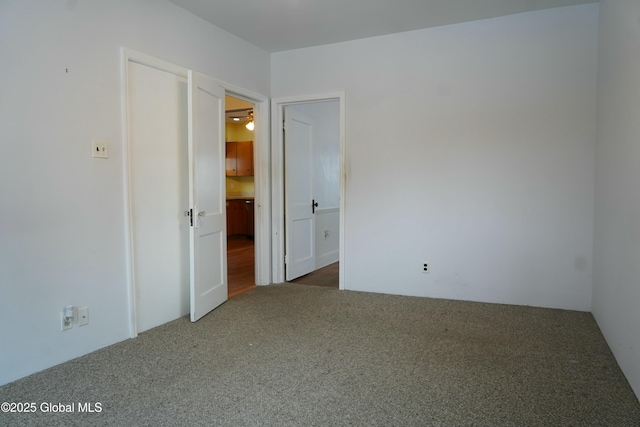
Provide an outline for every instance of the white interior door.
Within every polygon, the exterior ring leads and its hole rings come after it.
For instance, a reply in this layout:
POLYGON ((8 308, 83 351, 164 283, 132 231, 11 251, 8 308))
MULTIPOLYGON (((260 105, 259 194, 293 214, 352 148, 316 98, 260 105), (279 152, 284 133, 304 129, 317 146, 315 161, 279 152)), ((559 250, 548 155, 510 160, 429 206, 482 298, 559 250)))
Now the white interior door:
POLYGON ((284 108, 285 125, 284 148, 285 158, 284 162, 285 178, 285 251, 286 262, 285 269, 286 280, 290 281, 315 270, 315 222, 313 194, 312 133, 313 123, 311 119, 301 112, 289 107, 284 108))
POLYGON ((183 316, 189 313, 189 271, 188 262, 189 226, 182 214, 188 205, 187 92, 187 78, 158 67, 141 64, 128 60, 128 133, 129 175, 132 252, 134 264, 136 332, 142 332, 183 316))
POLYGON ((188 76, 188 113, 190 184, 190 264, 191 322, 196 321, 227 300, 226 225, 225 185, 224 90, 214 79, 189 71, 188 76))

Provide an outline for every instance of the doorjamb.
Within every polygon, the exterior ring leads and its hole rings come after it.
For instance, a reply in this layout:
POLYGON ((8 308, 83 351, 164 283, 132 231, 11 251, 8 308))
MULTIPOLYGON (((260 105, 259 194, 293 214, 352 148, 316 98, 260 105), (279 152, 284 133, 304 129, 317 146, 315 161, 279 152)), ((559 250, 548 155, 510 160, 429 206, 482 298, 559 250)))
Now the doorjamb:
POLYGON ((345 289, 344 279, 345 275, 345 212, 346 202, 345 194, 346 190, 345 141, 345 92, 334 92, 322 94, 272 98, 271 103, 272 118, 271 125, 271 136, 272 140, 271 157, 271 174, 272 184, 271 211, 272 265, 273 283, 280 283, 285 281, 284 264, 285 241, 284 236, 284 148, 283 133, 284 107, 290 105, 329 101, 339 101, 340 129, 340 195, 339 232, 339 290, 345 289))
MULTIPOLYGON (((255 219, 258 224, 256 228, 256 250, 255 269, 256 285, 266 285, 271 283, 271 274, 270 215, 271 209, 270 186, 270 148, 269 141, 270 127, 268 98, 258 93, 218 80, 227 94, 247 100, 255 104, 254 117, 256 128, 254 135, 254 172, 259 185, 256 186, 255 202, 256 212, 255 219)), ((122 46, 121 51, 121 117, 122 123, 124 196, 125 232, 125 250, 128 299, 128 309, 129 336, 134 339, 138 335, 137 326, 135 273, 133 231, 131 166, 128 100, 128 87, 129 83, 128 70, 129 62, 134 62, 187 78, 189 69, 122 46)))

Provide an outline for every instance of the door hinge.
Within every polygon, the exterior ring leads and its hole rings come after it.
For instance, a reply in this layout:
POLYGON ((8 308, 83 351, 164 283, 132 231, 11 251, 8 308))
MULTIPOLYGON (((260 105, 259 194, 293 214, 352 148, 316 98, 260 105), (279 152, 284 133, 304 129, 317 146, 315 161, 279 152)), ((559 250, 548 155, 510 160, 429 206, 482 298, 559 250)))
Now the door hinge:
POLYGON ((286 254, 284 256, 284 264, 286 265, 288 261, 288 258, 286 254))

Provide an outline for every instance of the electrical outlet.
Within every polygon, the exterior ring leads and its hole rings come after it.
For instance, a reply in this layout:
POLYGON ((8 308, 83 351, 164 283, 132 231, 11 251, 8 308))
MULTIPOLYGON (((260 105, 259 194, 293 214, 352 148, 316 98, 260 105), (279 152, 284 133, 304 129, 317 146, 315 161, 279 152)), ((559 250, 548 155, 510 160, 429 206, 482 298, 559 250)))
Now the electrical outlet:
POLYGON ((61 330, 67 330, 73 328, 74 314, 74 306, 65 306, 62 311, 61 316, 61 330))
POLYGON ((430 263, 428 262, 424 262, 422 271, 425 275, 426 274, 430 273, 430 263))

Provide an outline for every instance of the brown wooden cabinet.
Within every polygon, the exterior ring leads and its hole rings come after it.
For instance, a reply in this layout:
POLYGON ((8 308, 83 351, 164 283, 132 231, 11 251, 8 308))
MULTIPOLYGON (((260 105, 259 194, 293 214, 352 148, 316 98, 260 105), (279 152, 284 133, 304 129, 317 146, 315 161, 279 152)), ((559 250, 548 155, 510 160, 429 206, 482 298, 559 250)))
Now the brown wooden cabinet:
POLYGON ((226 176, 254 176, 253 157, 253 141, 230 141, 226 143, 226 176))
POLYGON ((249 237, 253 237, 254 223, 254 205, 253 200, 247 199, 232 199, 227 201, 226 211, 227 213, 227 236, 243 235, 249 237))
POLYGON ((227 200, 227 235, 229 236, 246 234, 246 221, 245 204, 244 200, 227 200))

